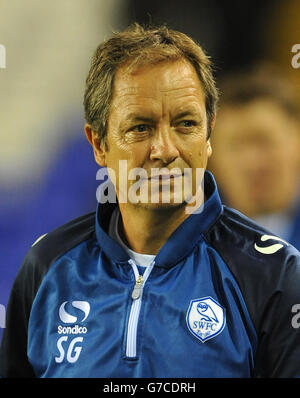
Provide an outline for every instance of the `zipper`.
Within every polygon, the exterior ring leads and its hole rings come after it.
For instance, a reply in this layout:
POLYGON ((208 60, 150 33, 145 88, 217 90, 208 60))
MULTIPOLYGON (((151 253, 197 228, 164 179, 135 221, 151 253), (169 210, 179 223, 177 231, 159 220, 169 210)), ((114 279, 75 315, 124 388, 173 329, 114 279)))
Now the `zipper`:
POLYGON ((142 294, 144 285, 148 278, 154 266, 155 262, 153 261, 146 269, 143 275, 140 275, 136 264, 131 258, 128 262, 132 267, 135 277, 136 281, 131 295, 133 301, 132 302, 129 318, 127 330, 126 352, 126 356, 131 358, 136 357, 136 353, 137 329, 142 300, 142 294))
POLYGON ((138 299, 141 295, 142 288, 144 281, 143 276, 141 275, 139 275, 137 281, 136 279, 136 283, 132 292, 132 299, 134 300, 138 299))

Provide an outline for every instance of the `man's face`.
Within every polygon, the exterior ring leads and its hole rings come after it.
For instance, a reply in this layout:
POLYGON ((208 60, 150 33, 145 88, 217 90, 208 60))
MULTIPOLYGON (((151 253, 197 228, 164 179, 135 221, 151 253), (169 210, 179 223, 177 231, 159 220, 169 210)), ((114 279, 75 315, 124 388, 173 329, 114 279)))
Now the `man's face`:
POLYGON ((128 178, 130 171, 137 168, 144 170, 140 191, 144 203, 146 194, 148 202, 138 205, 157 208, 183 205, 183 198, 196 193, 197 184, 195 171, 197 168, 202 170, 206 168, 208 156, 211 152, 210 144, 207 138, 207 124, 205 102, 205 98, 200 81, 194 68, 185 59, 172 62, 163 62, 153 66, 144 66, 130 73, 123 66, 116 72, 113 95, 108 123, 107 138, 107 150, 104 149, 102 165, 112 169, 116 177, 115 183, 117 195, 120 201, 120 194, 127 195, 130 189, 139 179, 132 180, 128 178), (127 188, 121 180, 120 173, 124 173, 124 162, 121 166, 123 170, 119 170, 119 160, 126 161, 127 188), (151 191, 150 177, 158 173, 152 170, 166 168, 167 174, 162 178, 152 178, 151 182, 153 186, 151 191), (170 186, 170 198, 169 203, 162 203, 162 192, 170 186), (159 199, 157 204, 151 203, 151 192, 158 192, 159 199), (183 176, 185 168, 194 171, 190 176, 183 176), (177 169, 175 176, 171 177, 167 173, 172 169, 177 169), (183 188, 184 182, 189 184, 191 192, 187 192, 188 188, 183 188), (185 189, 185 193, 179 197, 177 192, 185 189))
POLYGON ((221 107, 218 116, 218 120, 212 141, 214 149, 214 153, 210 164, 219 184, 227 199, 230 206, 234 207, 250 216, 279 211, 287 207, 294 200, 298 190, 299 172, 299 125, 281 109, 276 103, 268 99, 259 99, 245 105, 221 107))

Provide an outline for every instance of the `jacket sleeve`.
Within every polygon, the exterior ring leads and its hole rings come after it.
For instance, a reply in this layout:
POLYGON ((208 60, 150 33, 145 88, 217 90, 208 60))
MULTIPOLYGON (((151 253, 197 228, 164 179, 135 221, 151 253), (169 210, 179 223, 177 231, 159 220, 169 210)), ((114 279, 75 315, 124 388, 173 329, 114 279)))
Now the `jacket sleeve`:
POLYGON ((37 280, 35 273, 35 267, 31 260, 31 251, 26 256, 15 280, 11 291, 6 313, 6 327, 3 333, 0 351, 0 377, 8 378, 11 377, 35 377, 33 369, 28 360, 27 353, 27 336, 29 317, 32 304, 36 291, 35 287, 37 280))
POLYGON ((259 342, 256 356, 255 377, 289 378, 300 377, 300 257, 298 253, 289 257, 283 267, 278 280, 276 288, 270 296, 264 307, 264 311, 261 318, 261 324, 259 328, 259 342))
POLYGON ((21 266, 12 288, 6 313, 6 327, 4 330, 0 351, 0 377, 35 377, 34 371, 28 359, 27 353, 28 325, 33 302, 44 277, 53 263, 61 256, 72 248, 93 236, 95 229, 95 212, 93 212, 75 219, 51 232, 40 237, 32 246, 29 250, 21 266))

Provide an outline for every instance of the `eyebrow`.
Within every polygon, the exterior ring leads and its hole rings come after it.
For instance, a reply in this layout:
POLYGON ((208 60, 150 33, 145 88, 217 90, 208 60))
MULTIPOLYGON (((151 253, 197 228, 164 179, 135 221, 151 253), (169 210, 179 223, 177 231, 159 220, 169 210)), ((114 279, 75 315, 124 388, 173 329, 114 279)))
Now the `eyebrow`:
POLYGON ((198 117, 200 116, 199 113, 192 110, 189 110, 181 112, 175 116, 172 120, 175 121, 183 118, 187 116, 198 116, 198 117))
POLYGON ((155 119, 154 117, 148 117, 139 115, 134 113, 131 113, 126 116, 127 121, 141 122, 148 123, 152 123, 156 120, 155 119))
MULTIPOLYGON (((157 118, 153 117, 149 116, 149 117, 136 114, 137 113, 129 113, 126 117, 126 122, 129 123, 133 123, 131 122, 137 123, 141 122, 142 123, 155 123, 157 118)), ((195 117, 196 116, 200 118, 200 114, 197 112, 193 110, 187 110, 179 113, 174 117, 172 118, 172 122, 179 120, 187 116, 191 116, 195 117)))

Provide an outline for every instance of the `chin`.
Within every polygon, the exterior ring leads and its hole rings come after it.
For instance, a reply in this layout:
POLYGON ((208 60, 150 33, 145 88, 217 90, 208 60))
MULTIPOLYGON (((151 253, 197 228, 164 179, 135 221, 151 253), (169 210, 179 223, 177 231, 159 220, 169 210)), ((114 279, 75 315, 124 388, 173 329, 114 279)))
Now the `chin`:
POLYGON ((182 208, 186 206, 186 202, 176 203, 165 203, 161 202, 157 203, 144 203, 140 202, 134 205, 135 207, 146 210, 161 211, 174 210, 182 208))

